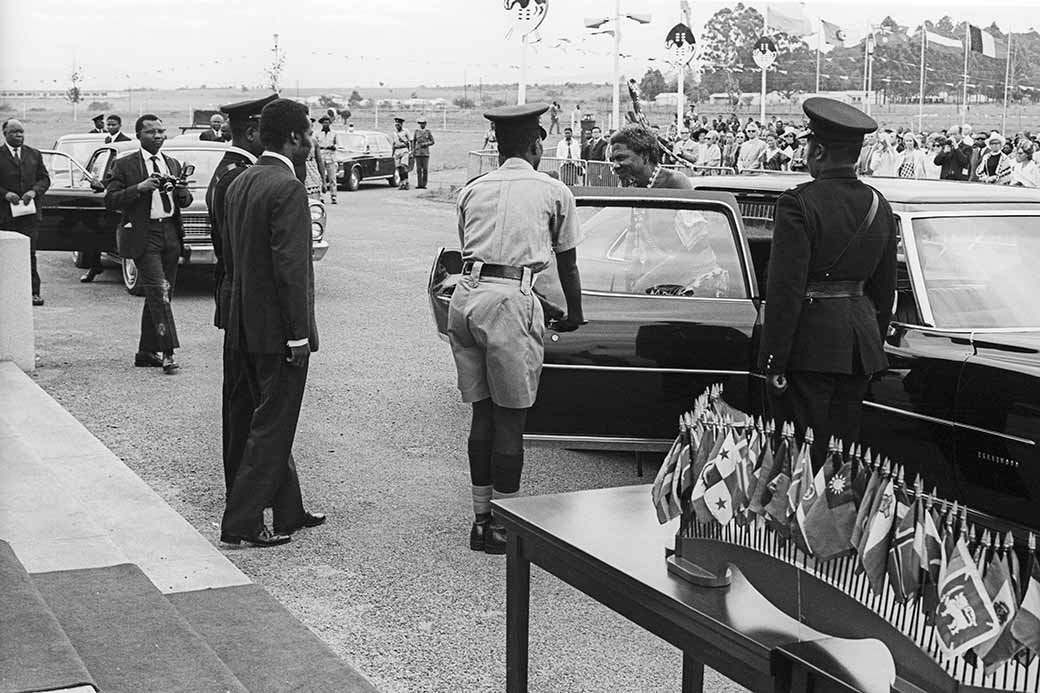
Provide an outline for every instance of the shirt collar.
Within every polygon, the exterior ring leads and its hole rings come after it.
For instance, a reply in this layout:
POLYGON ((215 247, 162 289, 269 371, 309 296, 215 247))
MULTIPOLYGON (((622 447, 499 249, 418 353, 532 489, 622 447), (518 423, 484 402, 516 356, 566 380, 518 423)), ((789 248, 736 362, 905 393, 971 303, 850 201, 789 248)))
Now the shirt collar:
POLYGON ((5 144, 12 155, 13 157, 17 151, 21 149, 21 147, 13 147, 13 146, 6 142, 5 143, 5 144))
POLYGON ((150 165, 152 156, 157 156, 164 166, 165 164, 165 160, 160 151, 153 155, 146 150, 142 146, 139 150, 143 160, 146 165, 150 165))
POLYGON ((855 168, 852 164, 845 166, 839 166, 823 170, 818 173, 816 177, 817 180, 822 179, 856 178, 855 168))
POLYGON ((525 159, 518 157, 511 157, 501 164, 500 168, 505 169, 524 170, 522 169, 534 170, 532 165, 525 159))
POLYGON ((268 150, 265 150, 261 156, 274 158, 284 163, 295 176, 295 168, 290 159, 279 153, 268 150))
POLYGON ((251 153, 247 151, 232 145, 228 147, 227 152, 230 153, 234 153, 247 159, 251 164, 255 164, 257 157, 251 153))

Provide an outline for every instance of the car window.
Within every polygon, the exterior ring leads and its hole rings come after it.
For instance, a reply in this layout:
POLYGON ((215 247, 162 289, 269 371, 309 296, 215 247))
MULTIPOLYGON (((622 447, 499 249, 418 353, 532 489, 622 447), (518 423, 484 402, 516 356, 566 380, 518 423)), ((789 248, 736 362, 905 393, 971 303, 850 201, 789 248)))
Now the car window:
POLYGON ((392 153, 392 144, 390 140, 386 135, 381 134, 373 137, 373 152, 383 156, 390 156, 392 153))
POLYGON ((583 290, 628 294, 718 298, 748 298, 735 233, 730 217, 723 212, 709 209, 679 209, 660 207, 607 206, 581 208, 583 240, 577 251, 583 290))
POLYGON ((108 165, 113 153, 112 149, 104 149, 97 152, 97 154, 90 162, 89 172, 93 175, 96 180, 103 182, 108 165))
POLYGON ((195 170, 189 180, 189 188, 194 189, 207 189, 215 171, 225 152, 223 149, 190 150, 182 150, 172 149, 168 151, 163 150, 170 156, 178 161, 183 165, 190 164, 195 165, 195 170))
POLYGON ((51 180, 51 188, 71 188, 84 186, 84 169, 71 159, 67 154, 58 152, 52 153, 44 152, 42 158, 51 180))
POLYGON ((352 134, 346 134, 338 138, 341 147, 350 152, 357 153, 363 153, 366 145, 366 139, 364 135, 352 134))

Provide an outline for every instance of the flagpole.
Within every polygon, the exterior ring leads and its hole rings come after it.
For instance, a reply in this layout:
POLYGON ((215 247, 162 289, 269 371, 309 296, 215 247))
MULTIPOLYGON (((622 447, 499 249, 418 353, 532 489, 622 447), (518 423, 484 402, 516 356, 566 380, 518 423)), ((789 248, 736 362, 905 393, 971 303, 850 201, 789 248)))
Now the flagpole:
POLYGON ((1012 45, 1012 33, 1009 31, 1007 38, 1007 49, 1004 92, 1001 133, 1006 133, 1006 126, 1008 102, 1010 82, 1010 69, 1012 45))
POLYGON ((869 62, 870 44, 873 28, 868 25, 868 32, 864 40, 864 65, 863 88, 863 104, 864 108, 869 114, 868 97, 868 82, 869 62))
POLYGON ((921 55, 920 78, 919 105, 919 120, 918 131, 923 132, 923 112, 925 89, 925 71, 926 49, 926 32, 924 23, 922 21, 921 32, 921 55))
POLYGON ((967 120, 967 91, 968 85, 967 81, 968 75, 968 61, 970 46, 970 25, 966 20, 965 24, 964 55, 963 80, 962 99, 963 110, 962 115, 962 129, 967 120))
MULTIPOLYGON (((760 124, 765 128, 766 100, 766 72, 767 68, 763 67, 761 77, 760 112, 760 124)), ((766 4, 763 16, 764 21, 763 36, 768 36, 768 4, 766 4)))
POLYGON ((822 18, 818 18, 818 27, 816 53, 816 63, 815 86, 815 93, 819 94, 820 90, 820 75, 821 53, 821 44, 823 36, 822 18))

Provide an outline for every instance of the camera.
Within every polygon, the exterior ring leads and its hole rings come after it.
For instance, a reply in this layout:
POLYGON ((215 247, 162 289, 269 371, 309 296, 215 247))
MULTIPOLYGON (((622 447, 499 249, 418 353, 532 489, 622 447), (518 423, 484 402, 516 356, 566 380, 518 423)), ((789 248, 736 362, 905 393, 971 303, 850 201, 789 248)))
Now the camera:
POLYGON ((175 176, 156 173, 152 173, 151 177, 157 180, 158 184, 158 189, 162 192, 171 193, 177 186, 184 187, 189 184, 189 177, 195 173, 195 166, 186 163, 182 168, 179 176, 175 176))

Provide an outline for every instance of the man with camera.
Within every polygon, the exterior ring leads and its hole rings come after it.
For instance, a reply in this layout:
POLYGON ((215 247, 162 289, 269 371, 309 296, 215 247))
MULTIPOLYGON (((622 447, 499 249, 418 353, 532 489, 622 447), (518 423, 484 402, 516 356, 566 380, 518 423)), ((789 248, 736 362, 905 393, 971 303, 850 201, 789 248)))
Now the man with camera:
POLYGON ((133 365, 141 367, 160 366, 165 374, 174 374, 179 367, 174 358, 174 351, 179 345, 171 304, 184 237, 180 209, 191 205, 192 197, 185 179, 193 170, 184 169, 178 161, 159 152, 166 138, 164 125, 156 115, 144 114, 135 123, 136 136, 141 145, 139 155, 117 158, 106 182, 105 204, 108 209, 121 211, 123 217, 117 229, 117 245, 120 256, 135 261, 145 298, 141 321, 141 336, 133 365))
POLYGON ((965 145, 961 140, 960 126, 954 125, 947 130, 946 137, 940 140, 940 149, 934 158, 934 165, 940 166, 940 180, 968 180, 972 152, 970 145, 965 145))

